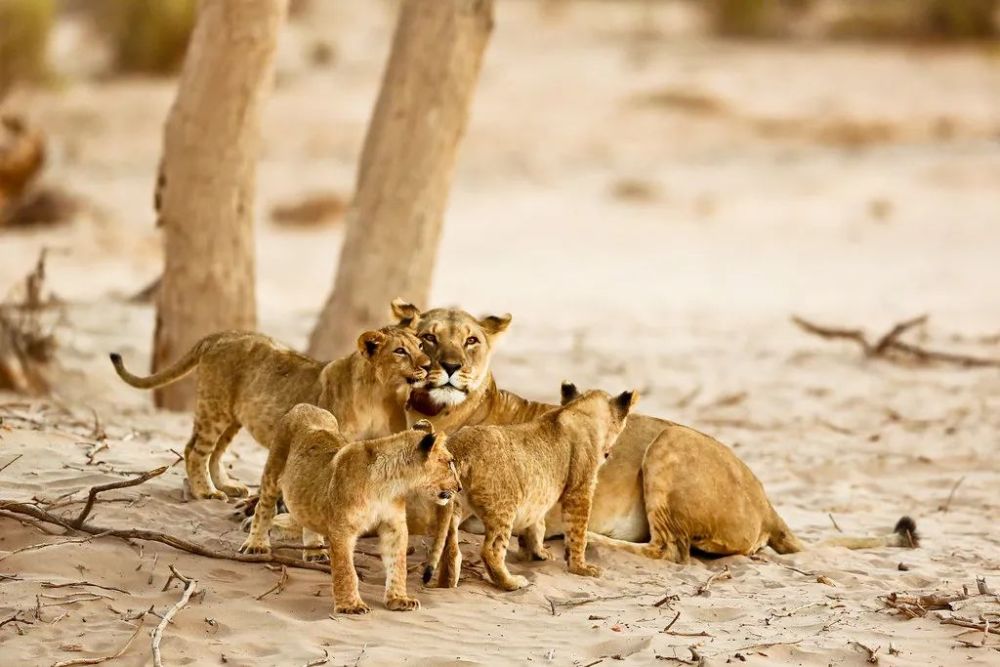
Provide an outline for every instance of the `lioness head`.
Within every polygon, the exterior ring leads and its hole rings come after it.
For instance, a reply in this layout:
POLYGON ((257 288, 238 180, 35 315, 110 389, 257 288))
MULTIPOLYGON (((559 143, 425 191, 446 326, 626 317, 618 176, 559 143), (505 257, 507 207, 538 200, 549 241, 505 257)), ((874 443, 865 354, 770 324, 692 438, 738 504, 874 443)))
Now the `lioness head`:
POLYGON ((411 428, 416 431, 425 433, 418 444, 419 454, 418 458, 422 473, 427 478, 424 486, 436 503, 440 505, 446 505, 452 497, 462 489, 453 457, 446 447, 446 436, 442 433, 435 433, 432 425, 427 420, 418 420, 411 428))
POLYGON ((477 319, 463 310, 440 308, 421 313, 418 307, 397 298, 391 303, 392 311, 401 326, 413 329, 420 340, 423 349, 431 359, 430 373, 422 389, 414 392, 430 410, 425 414, 432 414, 448 406, 460 404, 483 384, 489 375, 489 367, 494 343, 511 322, 511 314, 486 316, 477 319))
POLYGON ((632 390, 613 396, 601 390, 590 390, 581 393, 573 383, 563 382, 561 386, 561 405, 565 407, 565 412, 580 412, 597 421, 598 444, 602 447, 599 453, 606 459, 611 455, 613 446, 625 426, 629 413, 638 400, 638 392, 632 390))
POLYGON ((357 342, 358 348, 362 355, 374 366, 376 379, 382 383, 395 383, 411 386, 418 386, 426 380, 431 361, 421 348, 420 341, 412 331, 404 327, 388 326, 380 329, 362 333, 357 342))

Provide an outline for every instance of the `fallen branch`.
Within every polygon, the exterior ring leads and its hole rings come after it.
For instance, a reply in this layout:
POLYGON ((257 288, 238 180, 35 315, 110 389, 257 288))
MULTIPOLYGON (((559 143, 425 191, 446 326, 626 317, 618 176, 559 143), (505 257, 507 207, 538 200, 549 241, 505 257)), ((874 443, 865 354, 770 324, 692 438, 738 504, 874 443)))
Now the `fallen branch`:
POLYGON ((929 316, 923 315, 896 324, 874 342, 870 342, 862 330, 831 327, 818 325, 798 316, 793 316, 792 321, 805 332, 827 339, 849 340, 860 346, 865 356, 893 361, 901 358, 926 362, 933 361, 956 364, 963 367, 1000 367, 1000 359, 985 358, 927 349, 920 346, 904 342, 898 339, 906 332, 916 326, 926 323, 929 316))
POLYGON ((941 619, 941 623, 947 625, 952 625, 982 631, 980 632, 1000 635, 1000 628, 994 626, 990 626, 988 621, 980 623, 965 619, 951 617, 949 618, 941 619))
POLYGON ((163 616, 161 621, 154 630, 152 634, 152 652, 155 667, 162 667, 162 662, 160 650, 160 642, 162 638, 163 631, 176 613, 188 603, 197 586, 197 581, 181 574, 170 564, 171 578, 176 578, 183 582, 185 586, 181 599, 168 610, 163 616))
POLYGON ((87 500, 79 515, 69 525, 74 529, 79 529, 83 524, 92 509, 97 496, 100 493, 111 490, 136 486, 145 482, 166 472, 171 466, 160 466, 162 467, 142 473, 136 477, 131 479, 94 486, 89 491, 87 500))
MULTIPOLYGON (((250 563, 271 563, 328 573, 330 567, 316 563, 302 561, 301 559, 270 554, 242 554, 234 552, 228 553, 211 549, 165 533, 141 529, 117 529, 95 526, 91 524, 84 524, 74 529, 79 531, 102 537, 106 536, 156 542, 183 551, 204 557, 250 563)), ((39 508, 20 502, 0 499, 0 510, 27 516, 74 530, 73 526, 66 520, 39 508)))
POLYGON ((873 649, 857 641, 852 641, 851 644, 860 648, 867 652, 868 656, 866 661, 871 664, 878 664, 879 659, 877 654, 881 648, 881 645, 873 649))
POLYGON ((115 654, 106 656, 90 658, 77 658, 54 663, 51 667, 69 667, 75 665, 87 665, 98 664, 107 661, 116 659, 123 655, 133 642, 143 628, 145 621, 145 613, 140 617, 140 622, 133 633, 119 650, 115 654))
POLYGON ((949 509, 954 496, 958 488, 964 480, 966 476, 962 475, 955 483, 951 489, 947 499, 943 505, 939 506, 938 510, 942 512, 947 512, 949 509))
POLYGON ((14 550, 0 557, 0 561, 20 553, 39 550, 45 548, 70 544, 75 544, 86 543, 101 537, 107 536, 110 532, 106 531, 105 532, 94 534, 88 537, 75 539, 71 538, 58 541, 32 545, 14 550))
POLYGON ((128 595, 132 594, 128 591, 120 588, 105 586, 85 581, 78 581, 59 584, 48 582, 41 582, 41 587, 44 588, 86 587, 87 586, 122 593, 128 595))
POLYGON ((1 472, 11 465, 23 456, 23 454, 18 454, 9 461, 2 466, 0 466, 0 472, 1 472))
POLYGON ((255 598, 257 600, 261 600, 271 593, 280 594, 284 589, 288 579, 288 575, 286 566, 282 565, 280 578, 276 584, 255 598))
POLYGON ((312 660, 306 663, 303 667, 317 667, 320 665, 326 664, 329 660, 328 653, 327 649, 323 649, 323 657, 312 660))
POLYGON ((923 617, 931 610, 952 610, 952 603, 965 600, 969 597, 961 593, 954 594, 938 593, 933 593, 922 595, 907 595, 893 592, 881 599, 886 605, 900 612, 909 618, 923 617))

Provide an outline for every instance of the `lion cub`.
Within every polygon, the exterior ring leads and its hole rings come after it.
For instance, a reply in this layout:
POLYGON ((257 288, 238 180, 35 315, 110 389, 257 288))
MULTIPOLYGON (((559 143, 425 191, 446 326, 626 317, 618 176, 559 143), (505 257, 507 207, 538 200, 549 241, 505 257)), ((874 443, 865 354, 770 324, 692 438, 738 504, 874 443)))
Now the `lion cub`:
POLYGON ((639 395, 631 390, 614 397, 598 389, 579 394, 574 384, 563 383, 564 406, 545 413, 534 420, 519 425, 466 427, 449 437, 449 448, 457 459, 458 475, 465 490, 452 503, 439 508, 434 541, 422 579, 428 583, 446 550, 438 585, 442 587, 456 587, 462 560, 457 541, 457 528, 470 511, 481 519, 485 527, 481 558, 493 583, 506 591, 515 590, 528 584, 524 577, 510 574, 504 561, 512 532, 519 534, 522 556, 545 561, 552 556, 543 545, 546 513, 558 503, 562 505, 569 572, 586 576, 600 576, 600 569, 585 562, 586 534, 598 469, 607 457, 639 395))
POLYGON ((332 411, 341 422, 344 436, 349 440, 386 435, 406 428, 402 407, 409 389, 425 380, 430 363, 413 332, 404 327, 392 326, 363 333, 358 340, 358 352, 325 364, 289 349, 266 335, 249 332, 222 332, 205 337, 173 366, 145 378, 128 373, 119 354, 110 354, 119 377, 134 387, 149 389, 172 383, 199 368, 193 433, 184 451, 185 465, 193 496, 200 498, 244 497, 249 493, 245 485, 229 477, 222 463, 222 456, 242 425, 263 446, 270 447, 277 421, 293 406, 306 401, 332 411))
POLYGON ((280 492, 295 522, 303 528, 303 541, 309 545, 310 534, 327 538, 336 613, 365 614, 371 609, 361 600, 352 556, 359 535, 373 529, 379 533, 382 558, 386 570, 385 605, 392 611, 407 611, 419 608, 419 601, 406 595, 406 571, 407 532, 405 498, 408 493, 422 492, 444 505, 461 487, 452 456, 445 444, 446 436, 435 433, 429 422, 419 421, 409 430, 379 439, 350 442, 340 433, 336 418, 327 411, 309 404, 297 404, 279 421, 261 481, 261 500, 252 521, 250 535, 239 551, 247 553, 269 553, 270 547, 268 532, 274 513, 275 502, 280 492))

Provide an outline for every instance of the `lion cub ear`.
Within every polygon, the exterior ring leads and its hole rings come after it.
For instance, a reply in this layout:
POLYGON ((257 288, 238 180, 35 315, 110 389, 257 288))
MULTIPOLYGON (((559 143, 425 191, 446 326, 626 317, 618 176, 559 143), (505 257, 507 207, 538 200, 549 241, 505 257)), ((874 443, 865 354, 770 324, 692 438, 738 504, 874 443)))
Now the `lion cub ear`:
POLYGON ((436 433, 426 433, 420 441, 418 445, 420 452, 426 456, 430 454, 434 448, 436 444, 438 436, 436 433))
POLYGON ((398 321, 399 326, 415 330, 420 320, 420 309, 400 297, 397 297, 391 301, 390 305, 392 314, 398 321))
POLYGON ((492 337, 503 332, 509 327, 512 317, 511 313, 507 313, 499 316, 493 315, 489 315, 484 317, 477 322, 488 336, 492 337))
POLYGON ((576 385, 568 381, 563 381, 561 385, 561 405, 565 405, 579 396, 579 391, 576 386, 576 385))
POLYGON ((637 391, 633 390, 629 391, 624 391, 613 400, 617 406, 623 413, 627 414, 630 410, 638 401, 639 395, 637 391))
POLYGON ((420 419, 414 423, 411 427, 412 431, 413 430, 419 431, 427 433, 434 433, 434 428, 430 421, 424 419, 420 419))
POLYGON ((366 331, 359 336, 357 343, 358 349, 367 358, 372 358, 384 342, 387 337, 380 331, 366 331))

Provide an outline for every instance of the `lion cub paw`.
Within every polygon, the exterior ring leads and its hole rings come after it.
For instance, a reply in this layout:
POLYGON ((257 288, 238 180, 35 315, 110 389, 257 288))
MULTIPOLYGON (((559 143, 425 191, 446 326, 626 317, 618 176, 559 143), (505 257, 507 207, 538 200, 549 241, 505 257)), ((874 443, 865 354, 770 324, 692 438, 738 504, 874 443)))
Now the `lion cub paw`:
POLYGON ((354 614, 356 615, 367 614, 371 612, 370 607, 359 599, 348 604, 340 605, 335 604, 334 611, 341 614, 354 614))
POLYGON ((230 483, 218 487, 221 492, 228 498, 247 498, 250 494, 249 487, 239 482, 231 481, 230 483))
POLYGON ((524 561, 545 561, 552 560, 554 557, 551 551, 547 547, 543 547, 536 551, 522 550, 521 555, 524 561))
POLYGON ((386 599, 386 606, 389 610, 396 611, 412 611, 417 610, 421 607, 418 599, 409 597, 398 597, 394 598, 386 599))
POLYGON ((303 550, 303 560, 306 562, 322 563, 329 562, 328 553, 322 549, 315 549, 311 550, 303 550))
POLYGON ((250 555, 262 554, 263 555, 270 554, 271 550, 269 542, 265 541, 259 541, 248 538, 239 549, 239 552, 250 555))
POLYGON ((525 577, 521 575, 512 575, 508 581, 498 584, 502 589, 508 591, 516 591, 529 585, 529 580, 525 577))
POLYGON ((576 566, 568 566, 568 572, 581 576, 600 577, 602 574, 602 569, 597 566, 589 564, 584 564, 576 566))

